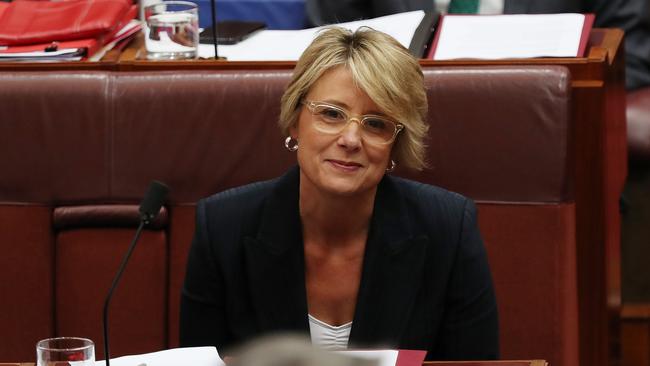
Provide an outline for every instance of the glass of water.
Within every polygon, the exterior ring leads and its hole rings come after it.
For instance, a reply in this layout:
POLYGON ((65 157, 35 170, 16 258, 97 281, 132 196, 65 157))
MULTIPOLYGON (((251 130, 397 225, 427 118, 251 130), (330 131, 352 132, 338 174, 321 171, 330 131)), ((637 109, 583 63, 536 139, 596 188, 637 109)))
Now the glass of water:
POLYGON ((38 342, 36 347, 37 359, 36 366, 60 366, 64 365, 87 366, 94 366, 95 362, 95 356, 94 343, 90 340, 85 338, 69 337, 60 337, 56 338, 45 339, 38 342))
POLYGON ((199 38, 198 9, 197 4, 186 1, 164 1, 145 7, 144 14, 146 23, 145 32, 145 46, 147 53, 147 59, 158 60, 197 59, 199 38))

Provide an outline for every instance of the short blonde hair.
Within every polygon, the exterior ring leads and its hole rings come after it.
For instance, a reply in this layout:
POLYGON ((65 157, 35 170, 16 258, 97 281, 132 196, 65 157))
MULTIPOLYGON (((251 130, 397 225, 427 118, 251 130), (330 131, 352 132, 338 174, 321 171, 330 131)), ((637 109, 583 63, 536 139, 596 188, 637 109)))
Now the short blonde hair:
POLYGON ((289 136, 289 129, 297 122, 300 111, 301 103, 313 85, 326 71, 339 66, 344 66, 350 71, 355 82, 373 101, 382 111, 405 127, 396 139, 393 149, 393 157, 396 162, 412 169, 421 170, 426 167, 425 154, 426 145, 424 141, 428 130, 428 125, 425 121, 428 106, 422 71, 417 60, 398 42, 387 34, 365 27, 353 32, 340 27, 328 27, 319 34, 303 53, 297 63, 291 80, 281 100, 281 110, 279 124, 284 134, 289 136))

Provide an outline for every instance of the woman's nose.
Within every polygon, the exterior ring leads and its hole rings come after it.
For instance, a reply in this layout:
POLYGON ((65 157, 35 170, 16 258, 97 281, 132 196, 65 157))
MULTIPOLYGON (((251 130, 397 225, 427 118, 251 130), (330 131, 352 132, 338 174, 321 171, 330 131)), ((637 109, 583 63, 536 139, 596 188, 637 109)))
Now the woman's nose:
POLYGON ((361 142, 361 134, 362 132, 361 125, 358 119, 352 118, 347 125, 340 134, 339 140, 339 144, 344 146, 348 148, 355 148, 359 146, 361 142))

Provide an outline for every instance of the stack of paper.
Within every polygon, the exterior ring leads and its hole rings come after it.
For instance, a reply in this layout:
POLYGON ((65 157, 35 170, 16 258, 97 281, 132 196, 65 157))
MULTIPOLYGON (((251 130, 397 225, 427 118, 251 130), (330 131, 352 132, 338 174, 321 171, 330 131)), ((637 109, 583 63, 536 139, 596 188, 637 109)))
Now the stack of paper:
MULTIPOLYGON (((189 347, 187 348, 179 348, 144 354, 120 357, 116 358, 111 358, 111 365, 116 366, 174 366, 181 365, 204 366, 226 366, 215 347, 189 347)), ((427 351, 401 350, 346 350, 337 352, 348 356, 373 360, 377 360, 377 366, 421 366, 427 351)), ((94 363, 98 366, 105 366, 105 360, 94 363)))
MULTIPOLYGON (((127 356, 115 358, 111 358, 110 362, 112 366, 139 366, 143 365, 150 366, 176 366, 181 365, 204 366, 225 366, 225 364, 221 359, 215 347, 190 347, 186 348, 179 348, 144 354, 127 356)), ((105 366, 105 360, 95 362, 95 366, 105 366)))
POLYGON ((494 59, 548 57, 583 57, 589 35, 593 22, 593 15, 575 14, 519 14, 517 15, 488 15, 484 16, 464 15, 447 15, 442 17, 429 57, 435 60, 468 59, 494 59))
MULTIPOLYGON (((233 45, 219 45, 218 50, 220 57, 225 57, 230 61, 296 61, 302 53, 324 27, 317 27, 300 30, 265 30, 258 32, 240 43, 233 45)), ((366 20, 337 24, 335 25, 354 31, 363 26, 371 27, 376 30, 384 32, 392 36, 403 45, 408 48, 420 24, 425 16, 425 11, 412 11, 366 20)), ((214 45, 201 44, 199 48, 199 58, 214 58, 214 45)))

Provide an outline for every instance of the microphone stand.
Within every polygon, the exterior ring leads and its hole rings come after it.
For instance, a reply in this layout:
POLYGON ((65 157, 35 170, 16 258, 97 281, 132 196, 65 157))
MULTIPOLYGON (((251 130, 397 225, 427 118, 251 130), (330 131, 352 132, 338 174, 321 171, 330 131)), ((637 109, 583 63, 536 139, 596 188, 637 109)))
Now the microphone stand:
POLYGON ((103 331, 106 366, 110 366, 110 356, 108 330, 108 312, 109 304, 115 289, 125 269, 129 259, 135 247, 145 225, 149 224, 159 213, 168 193, 169 189, 164 183, 156 181, 152 181, 139 207, 140 222, 133 239, 128 249, 114 278, 104 303, 103 314, 103 331))
POLYGON ((139 238, 144 227, 149 221, 143 218, 140 222, 139 226, 127 252, 123 258, 117 274, 114 278, 104 303, 103 312, 103 332, 106 366, 110 366, 110 356, 108 338, 108 307, 114 291, 119 281, 139 238))
POLYGON ((211 8, 212 26, 212 30, 213 42, 215 54, 215 60, 218 60, 217 43, 218 43, 217 38, 217 30, 216 11, 215 0, 211 0, 211 8))

